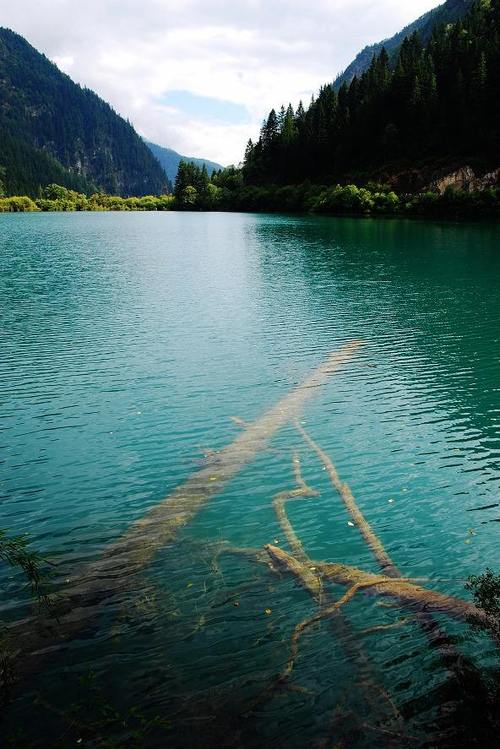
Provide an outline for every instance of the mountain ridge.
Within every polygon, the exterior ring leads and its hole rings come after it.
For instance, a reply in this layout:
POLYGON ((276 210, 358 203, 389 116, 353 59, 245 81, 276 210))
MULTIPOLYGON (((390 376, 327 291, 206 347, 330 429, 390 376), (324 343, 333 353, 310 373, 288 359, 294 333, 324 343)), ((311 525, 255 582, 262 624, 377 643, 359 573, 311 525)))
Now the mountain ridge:
POLYGON ((373 57, 379 54, 385 48, 391 60, 395 59, 405 38, 416 31, 419 35, 421 42, 425 45, 429 40, 435 28, 444 23, 452 23, 465 16, 476 0, 448 0, 442 4, 424 14, 404 28, 392 37, 388 37, 380 42, 367 46, 362 50, 358 54, 345 70, 337 76, 333 84, 335 91, 339 90, 342 84, 350 84, 354 77, 358 77, 368 70, 371 64, 373 57))
POLYGON ((136 195, 159 194, 167 187, 168 181, 163 169, 131 124, 114 111, 112 107, 91 90, 80 86, 22 37, 12 30, 0 27, 0 165, 4 189, 12 194, 21 187, 29 194, 34 194, 55 177, 66 186, 85 190, 98 189, 119 195, 136 195))
POLYGON ((182 161, 194 164, 199 167, 206 166, 209 177, 215 171, 222 169, 222 165, 209 160, 197 157, 189 157, 181 155, 173 149, 153 143, 144 138, 144 141, 164 170, 171 183, 175 181, 179 164, 182 161))

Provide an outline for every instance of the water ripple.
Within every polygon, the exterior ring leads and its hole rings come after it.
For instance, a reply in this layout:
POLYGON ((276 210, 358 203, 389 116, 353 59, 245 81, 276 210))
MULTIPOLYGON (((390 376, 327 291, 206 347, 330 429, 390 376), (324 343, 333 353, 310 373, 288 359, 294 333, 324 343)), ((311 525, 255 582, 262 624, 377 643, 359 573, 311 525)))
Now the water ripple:
MULTIPOLYGON (((365 343, 357 356, 314 395, 301 416, 302 424, 328 454, 395 563, 407 577, 424 578, 431 589, 464 597, 463 579, 498 563, 500 448, 498 394, 500 309, 497 290, 500 226, 267 216, 181 214, 0 216, 0 389, 1 429, 0 527, 29 535, 44 555, 57 562, 60 580, 99 558, 102 551, 195 471, 217 466, 218 453, 241 433, 231 416, 251 423, 332 352, 357 337, 365 343)), ((131 707, 170 719, 169 746, 317 747, 333 733, 354 749, 382 745, 406 746, 391 704, 398 705, 414 745, 426 745, 429 732, 454 732, 455 747, 471 735, 448 672, 411 613, 375 596, 359 595, 345 608, 345 621, 325 621, 304 634, 289 690, 277 690, 258 702, 288 661, 293 627, 314 613, 314 601, 293 579, 277 576, 249 556, 218 555, 222 544, 255 549, 271 543, 288 548, 272 504, 273 495, 294 488, 293 454, 298 454, 304 479, 320 496, 288 504, 287 514, 311 560, 340 562, 377 573, 377 565, 319 461, 289 425, 194 518, 177 539, 160 551, 125 591, 102 606, 91 601, 92 626, 57 646, 33 685, 53 711, 20 696, 10 712, 8 730, 28 723, 26 746, 49 747, 66 731, 72 746, 80 737, 60 714, 82 700, 77 680, 67 676, 97 673, 100 715, 111 706, 124 718, 106 729, 124 747, 131 707)), ((481 670, 492 666, 492 649, 487 639, 439 616, 454 644, 481 670)), ((14 621, 26 614, 28 597, 21 576, 1 568, 1 617, 14 621)), ((148 734, 148 747, 165 746, 165 735, 158 726, 148 734)), ((332 585, 328 594, 337 599, 342 590, 332 585)), ((84 604, 74 615, 87 621, 84 604)))

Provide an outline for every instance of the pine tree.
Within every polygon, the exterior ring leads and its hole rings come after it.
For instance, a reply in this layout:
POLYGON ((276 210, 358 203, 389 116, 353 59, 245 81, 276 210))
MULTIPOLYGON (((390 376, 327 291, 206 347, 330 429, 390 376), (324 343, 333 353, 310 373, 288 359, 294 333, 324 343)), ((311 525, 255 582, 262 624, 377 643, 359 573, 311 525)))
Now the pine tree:
POLYGON ((262 135, 262 145, 265 150, 269 149, 276 143, 279 133, 279 124, 275 109, 272 109, 264 125, 262 135))
POLYGON ((281 133, 282 139, 282 143, 287 146, 290 146, 296 138, 298 133, 297 128, 295 122, 295 117, 292 105, 289 104, 284 117, 283 125, 281 133))

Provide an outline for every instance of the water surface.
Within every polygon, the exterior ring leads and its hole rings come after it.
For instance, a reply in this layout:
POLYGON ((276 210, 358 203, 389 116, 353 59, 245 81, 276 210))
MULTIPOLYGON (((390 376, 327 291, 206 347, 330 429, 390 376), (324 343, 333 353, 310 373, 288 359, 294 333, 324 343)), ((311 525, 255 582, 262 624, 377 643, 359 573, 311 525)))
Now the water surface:
MULTIPOLYGON (((201 466, 209 464, 240 432, 231 417, 254 421, 336 349, 356 337, 365 340, 363 351, 310 400, 300 420, 328 454, 395 562, 407 577, 428 578, 428 587, 466 597, 462 580, 488 566, 498 569, 499 477, 499 225, 225 214, 50 214, 0 215, 0 402, 1 426, 0 525, 13 533, 28 533, 45 556, 70 570, 94 559, 133 522, 201 466)), ((439 724, 440 707, 450 704, 449 673, 408 611, 382 606, 375 597, 357 596, 344 611, 350 636, 366 661, 362 668, 333 624, 322 623, 305 634, 290 684, 258 700, 287 661, 293 627, 318 609, 296 580, 280 577, 248 557, 216 556, 219 542, 252 549, 272 542, 288 548, 271 503, 274 494, 293 487, 292 453, 297 450, 305 479, 321 496, 287 506, 289 517, 311 559, 339 561, 376 573, 377 565, 319 463, 290 425, 205 507, 173 543, 156 555, 126 592, 101 609, 67 647, 56 649, 8 709, 7 731, 13 746, 88 746, 133 746, 132 730, 139 730, 138 746, 334 746, 336 739, 351 747, 424 745, 439 724), (391 703, 403 714, 411 738, 401 736, 391 703), (378 691, 391 697, 368 705, 365 697, 378 691)), ((446 630, 483 675, 495 664, 490 640, 443 618, 446 630)), ((14 620, 26 615, 28 600, 20 577, 0 568, 2 619, 14 620)))

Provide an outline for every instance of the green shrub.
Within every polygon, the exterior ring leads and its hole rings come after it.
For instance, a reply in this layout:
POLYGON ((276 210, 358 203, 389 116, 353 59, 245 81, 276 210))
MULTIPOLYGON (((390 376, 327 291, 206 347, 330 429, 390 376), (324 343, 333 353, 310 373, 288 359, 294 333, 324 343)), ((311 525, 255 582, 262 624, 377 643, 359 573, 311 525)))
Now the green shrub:
POLYGON ((36 203, 30 198, 26 196, 15 196, 7 198, 0 198, 0 212, 33 212, 38 210, 36 203))

